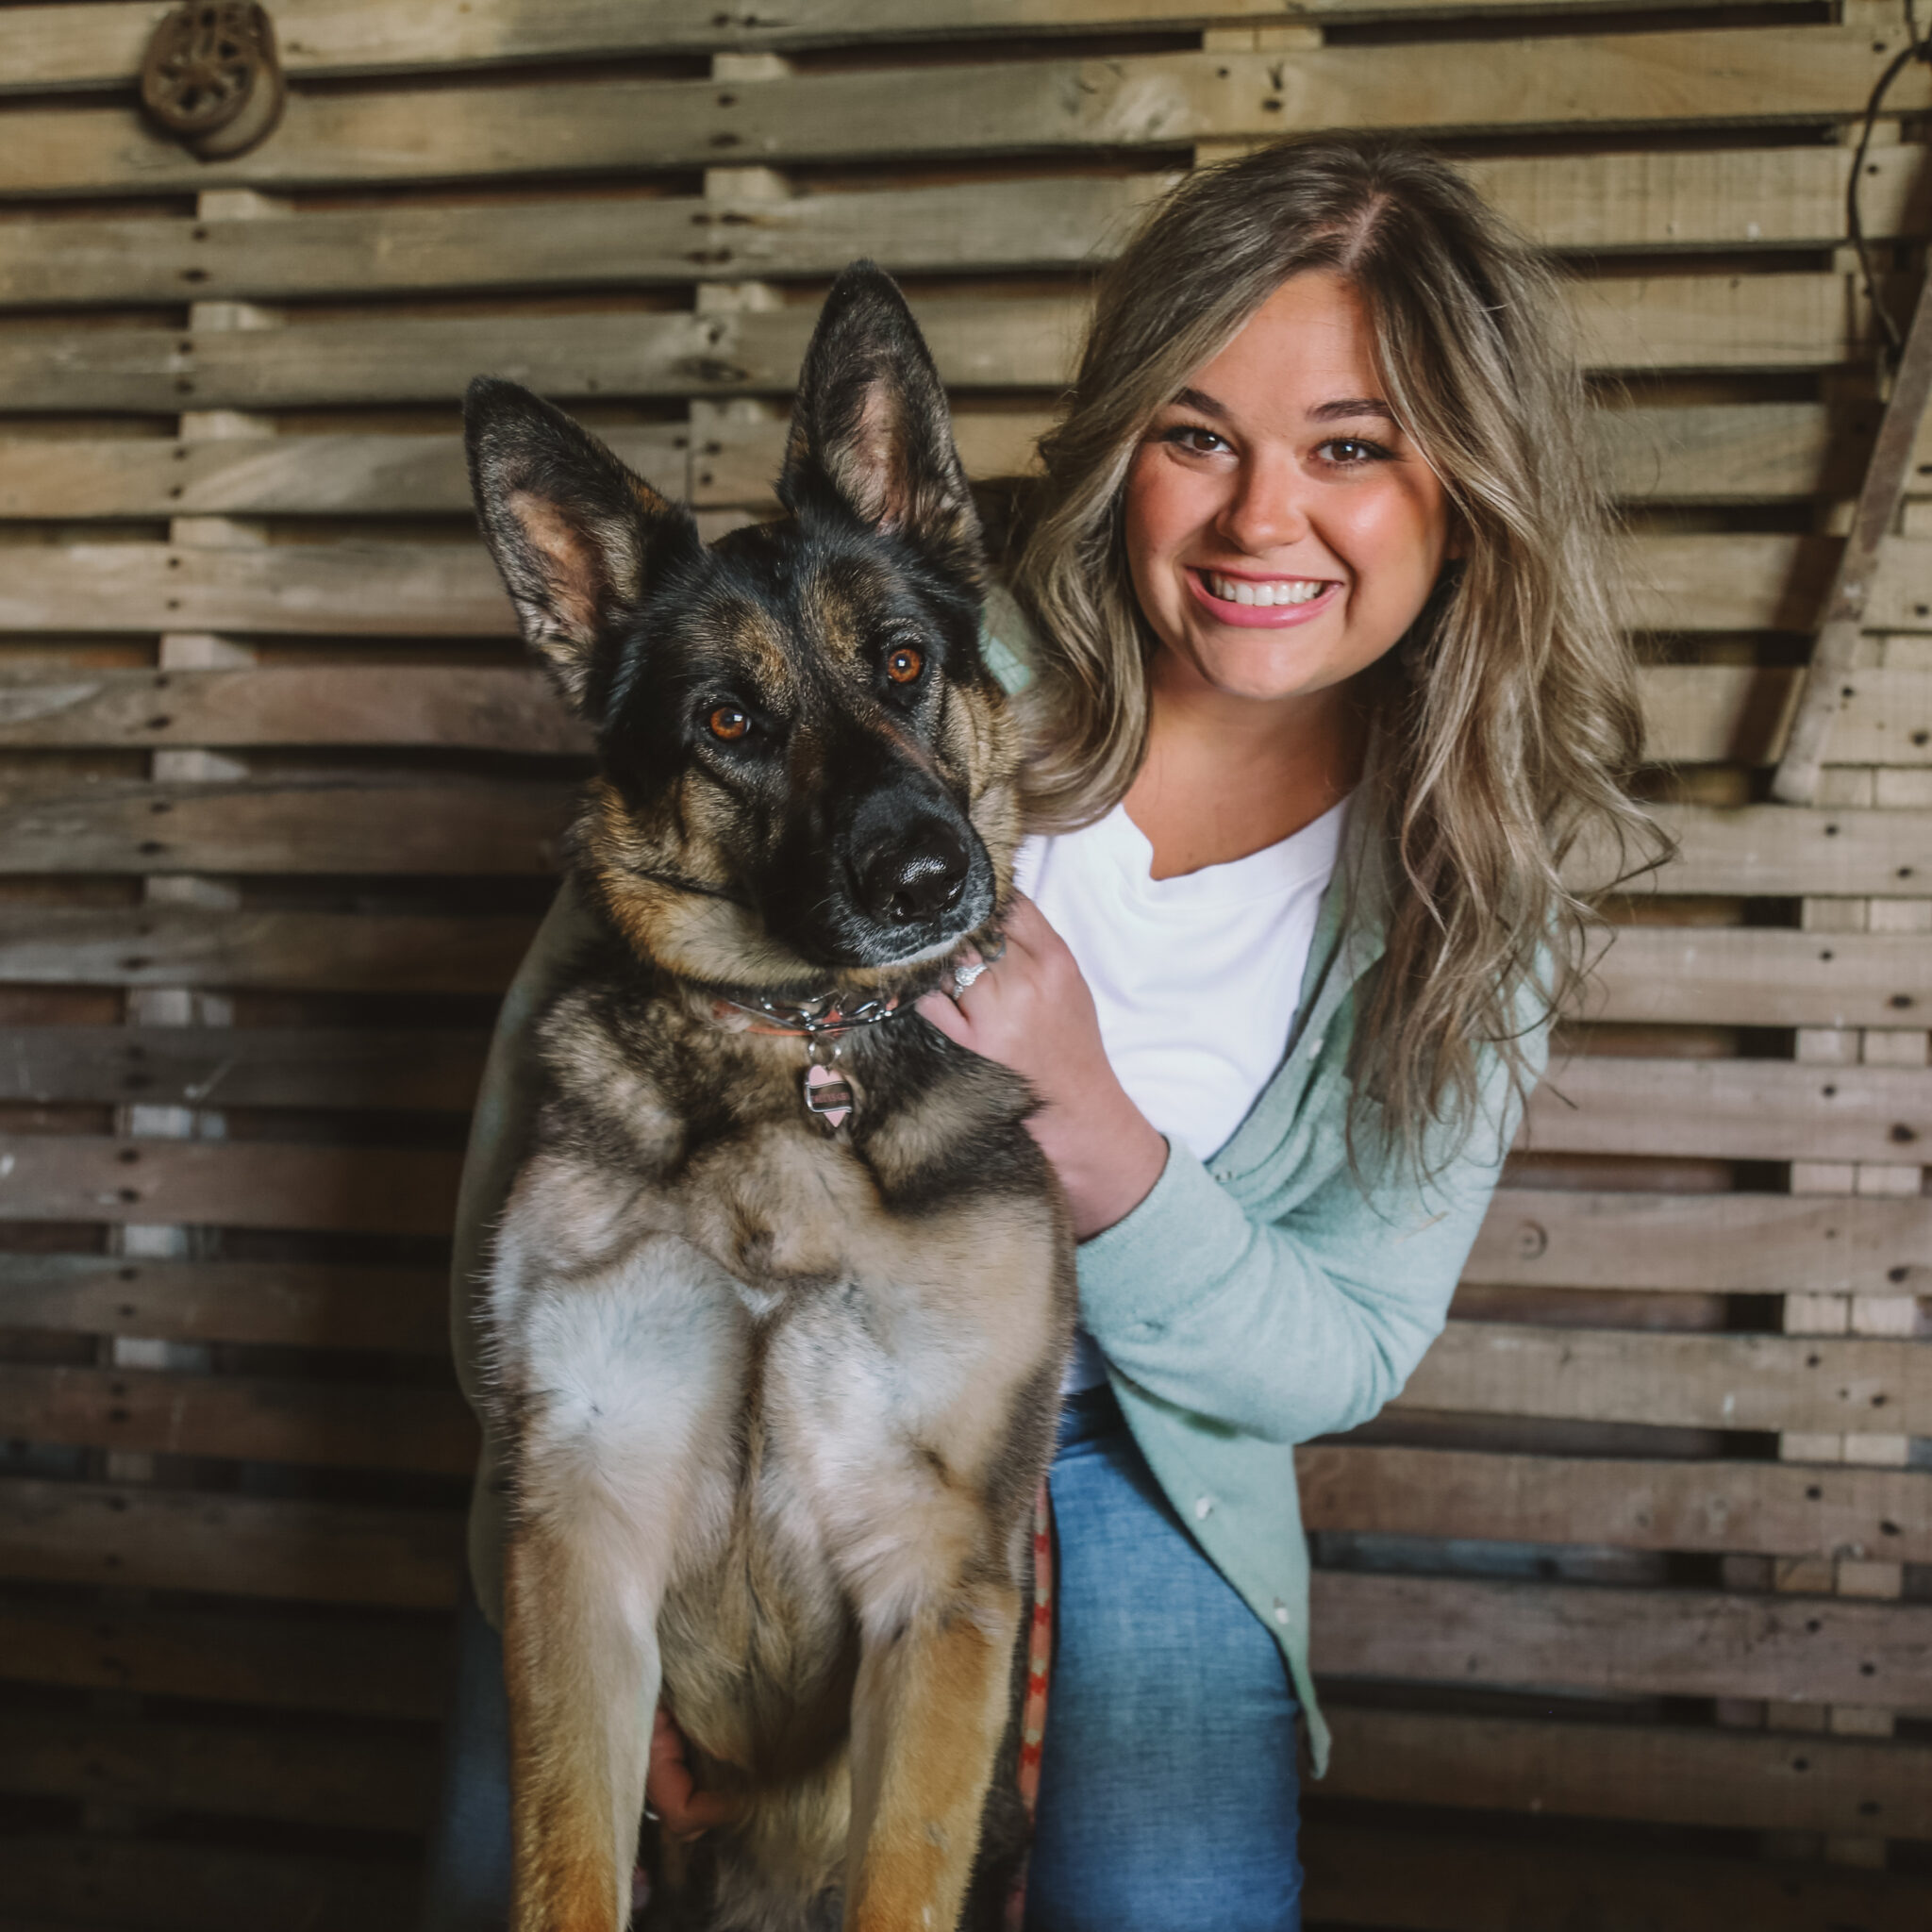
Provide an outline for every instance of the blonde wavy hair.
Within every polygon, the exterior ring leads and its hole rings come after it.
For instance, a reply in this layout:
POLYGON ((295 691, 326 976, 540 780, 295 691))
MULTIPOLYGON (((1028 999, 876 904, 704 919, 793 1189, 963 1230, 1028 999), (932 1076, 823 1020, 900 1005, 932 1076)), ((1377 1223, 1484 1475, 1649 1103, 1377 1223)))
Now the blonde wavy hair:
POLYGON ((1590 405, 1570 347, 1566 307, 1551 267, 1444 162, 1412 146, 1374 137, 1324 136, 1268 148, 1190 175, 1154 209, 1104 279, 1065 418, 1041 441, 1043 472, 1011 581, 1040 634, 1040 726, 1027 779, 1032 823, 1048 831, 1091 824, 1123 797, 1145 756, 1149 710, 1146 666, 1158 644, 1133 594, 1124 537, 1124 491, 1130 462, 1157 412, 1224 346, 1284 279, 1313 270, 1342 275, 1363 300, 1386 399, 1445 490, 1461 549, 1406 638, 1360 680, 1373 728, 1363 794, 1400 868, 1387 924, 1387 952, 1356 1029, 1354 1137, 1366 1114, 1426 1173, 1475 1124, 1486 1053, 1499 1054, 1518 1092, 1527 1086, 1524 1007, 1547 1013, 1573 996, 1587 966, 1591 911, 1563 879, 1563 861, 1582 838, 1657 855, 1660 835, 1624 791, 1642 740, 1636 669, 1606 587, 1606 509, 1589 448, 1590 405))

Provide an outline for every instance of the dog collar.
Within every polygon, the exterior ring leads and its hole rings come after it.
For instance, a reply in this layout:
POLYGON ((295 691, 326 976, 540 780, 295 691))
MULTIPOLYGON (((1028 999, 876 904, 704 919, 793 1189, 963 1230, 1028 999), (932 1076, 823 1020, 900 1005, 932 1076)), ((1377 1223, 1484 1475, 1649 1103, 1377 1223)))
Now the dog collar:
POLYGON ((755 1024, 738 1030, 758 1034, 806 1038, 808 1058, 801 1092, 806 1109, 835 1132, 852 1117, 857 1097, 850 1082, 834 1065, 843 1035, 883 1023, 913 1009, 896 998, 870 998, 847 1007, 840 994, 828 993, 806 1002, 782 1002, 761 998, 753 1003, 720 996, 713 1002, 714 1016, 723 1020, 729 1009, 753 1016, 755 1024))
MULTIPOLYGON (((899 995, 868 997, 848 1005, 847 996, 834 991, 793 1003, 758 996, 747 1001, 718 993, 712 999, 712 1018, 722 1022, 734 1012, 750 1016, 754 1024, 734 1029, 758 1035, 806 1039, 808 1058, 802 1086, 802 1099, 808 1111, 836 1132, 856 1111, 856 1093, 850 1082, 835 1066, 843 1036, 913 1012, 913 1002, 899 995)), ((997 960, 1005 952, 1005 934, 994 932, 978 950, 985 964, 997 960)), ((928 991, 943 988, 952 970, 950 961, 928 991)))

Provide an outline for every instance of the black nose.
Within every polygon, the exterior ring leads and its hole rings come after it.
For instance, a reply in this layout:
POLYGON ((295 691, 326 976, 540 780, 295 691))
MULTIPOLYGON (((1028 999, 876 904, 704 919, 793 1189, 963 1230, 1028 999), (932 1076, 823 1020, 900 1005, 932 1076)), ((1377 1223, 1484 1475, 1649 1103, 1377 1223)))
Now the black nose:
POLYGON ((958 903, 966 882, 970 860, 962 841, 953 828, 937 820, 928 820, 883 842, 865 858, 858 871, 858 896, 868 914, 882 922, 904 924, 935 918, 958 903))

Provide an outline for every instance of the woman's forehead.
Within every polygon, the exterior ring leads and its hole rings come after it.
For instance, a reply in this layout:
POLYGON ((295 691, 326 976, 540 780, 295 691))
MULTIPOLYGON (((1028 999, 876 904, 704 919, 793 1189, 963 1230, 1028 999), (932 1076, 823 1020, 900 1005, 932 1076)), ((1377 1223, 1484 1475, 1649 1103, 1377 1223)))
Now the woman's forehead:
POLYGON ((1282 282, 1216 356, 1192 374, 1174 400, 1209 414, 1230 418, 1266 413, 1319 422, 1370 416, 1394 422, 1375 364, 1374 333, 1366 305, 1353 284, 1331 272, 1309 271, 1282 282))

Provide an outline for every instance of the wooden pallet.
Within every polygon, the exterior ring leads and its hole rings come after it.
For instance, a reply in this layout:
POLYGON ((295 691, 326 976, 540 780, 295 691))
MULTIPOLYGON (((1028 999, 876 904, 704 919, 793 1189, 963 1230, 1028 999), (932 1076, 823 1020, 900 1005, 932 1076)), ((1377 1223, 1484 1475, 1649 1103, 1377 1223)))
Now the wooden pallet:
MULTIPOLYGON (((432 1789, 473 1429, 446 1369, 442 1266, 464 1121, 493 1004, 541 913, 584 741, 525 662, 468 515, 455 403, 473 373, 510 374, 565 401, 714 529, 768 508, 789 391, 825 280, 861 252, 903 276, 952 389, 973 473, 1021 475, 1071 363, 1091 276, 1149 201, 1200 158, 1323 125, 1404 128, 1431 139, 1565 261, 1607 473, 1630 514, 1622 608, 1643 638, 1656 791, 1682 855, 1614 912, 1619 936, 1529 1118, 1443 1340, 1384 1418, 1300 1458, 1336 1767, 1307 1807, 1311 1921, 1416 1932, 1582 1925, 1916 1928, 1932 1909, 1932 1371, 1918 1297, 1931 1293, 1932 433, 1922 441, 1813 808, 1761 804, 1876 421, 1867 299, 1843 248, 1849 130, 1904 30, 1895 6, 1452 0, 655 0, 276 1, 292 92, 283 126, 251 156, 206 165, 146 130, 132 106, 148 1, 0 7, 0 1927, 202 1932, 285 1912, 324 1932, 406 1924, 432 1789)), ((1932 220, 1928 72, 1897 81, 1861 192, 1896 305, 1932 220)))

